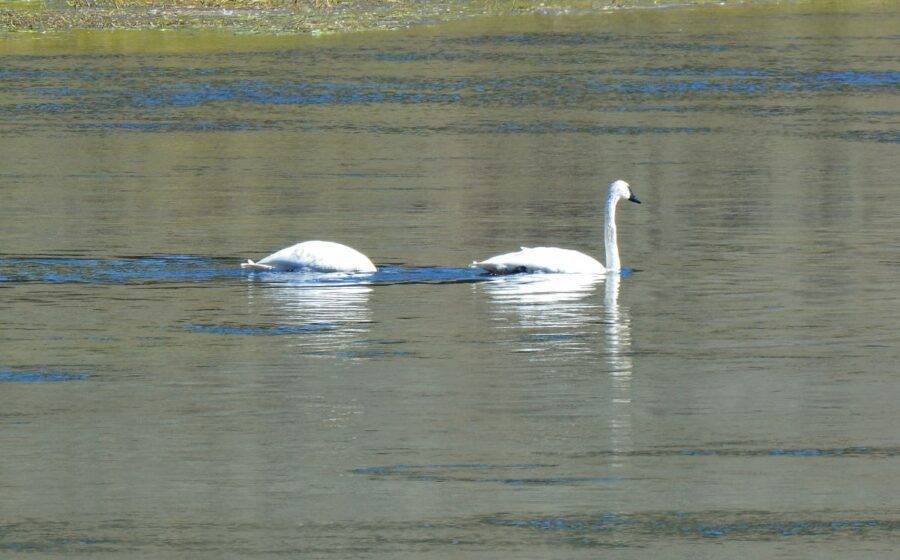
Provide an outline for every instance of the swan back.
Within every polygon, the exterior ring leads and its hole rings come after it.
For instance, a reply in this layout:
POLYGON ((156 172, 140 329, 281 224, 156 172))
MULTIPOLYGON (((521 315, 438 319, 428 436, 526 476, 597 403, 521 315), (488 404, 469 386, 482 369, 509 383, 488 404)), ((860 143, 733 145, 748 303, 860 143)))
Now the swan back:
POLYGON ((377 271, 375 266, 370 259, 360 252, 348 246, 333 242, 313 240, 299 243, 280 250, 268 256, 253 264, 265 266, 275 270, 286 271, 304 270, 318 272, 370 273, 377 271))
POLYGON ((597 260, 581 252, 566 249, 547 247, 522 247, 520 251, 496 256, 486 260, 472 263, 473 267, 481 268, 493 274, 507 274, 520 272, 567 273, 600 274, 605 273, 605 267, 597 260))

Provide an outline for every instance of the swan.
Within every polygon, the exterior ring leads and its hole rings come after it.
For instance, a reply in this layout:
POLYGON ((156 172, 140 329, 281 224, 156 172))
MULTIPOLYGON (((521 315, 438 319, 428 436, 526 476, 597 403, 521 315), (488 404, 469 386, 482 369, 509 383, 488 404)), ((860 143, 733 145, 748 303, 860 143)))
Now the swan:
POLYGON ((565 273, 600 274, 608 272, 617 272, 621 269, 616 235, 615 214, 616 205, 621 198, 640 204, 640 200, 636 197, 629 184, 623 180, 616 180, 609 185, 606 199, 604 233, 606 260, 606 266, 592 257, 578 251, 549 247, 522 247, 520 251, 495 256, 486 260, 473 262, 471 267, 480 268, 491 274, 509 274, 523 272, 565 273))
POLYGON ((246 263, 241 263, 241 268, 257 270, 328 272, 357 273, 373 273, 377 270, 375 265, 365 255, 350 247, 334 242, 313 240, 299 243, 280 250, 256 262, 248 259, 246 263))

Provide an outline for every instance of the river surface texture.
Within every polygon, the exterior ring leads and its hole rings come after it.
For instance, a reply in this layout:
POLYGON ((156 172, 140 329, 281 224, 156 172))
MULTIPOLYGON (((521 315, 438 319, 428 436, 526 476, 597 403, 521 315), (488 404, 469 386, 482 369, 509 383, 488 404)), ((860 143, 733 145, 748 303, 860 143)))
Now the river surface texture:
POLYGON ((410 31, 316 38, 241 36, 178 32, 6 36, 0 45, 0 556, 19 558, 593 558, 893 558, 900 540, 900 425, 898 418, 900 55, 896 3, 819 7, 677 9, 469 22, 410 31), (543 276, 489 279, 466 267, 473 260, 537 244, 577 249, 602 258, 602 198, 608 182, 626 178, 644 203, 618 205, 618 231, 625 274, 606 278, 543 276), (381 269, 373 276, 246 273, 237 264, 308 238, 339 241, 365 252, 381 269))

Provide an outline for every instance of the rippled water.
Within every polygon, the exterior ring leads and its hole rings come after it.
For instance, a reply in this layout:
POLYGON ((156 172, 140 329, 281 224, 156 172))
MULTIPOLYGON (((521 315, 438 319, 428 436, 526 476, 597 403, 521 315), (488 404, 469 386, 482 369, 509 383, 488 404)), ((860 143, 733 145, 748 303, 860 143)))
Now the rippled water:
POLYGON ((900 16, 888 2, 836 6, 619 12, 598 17, 526 18, 331 38, 235 37, 206 33, 78 33, 66 36, 10 36, 0 39, 0 333, 0 553, 16 556, 432 558, 761 557, 892 558, 900 524, 898 449, 898 162, 900 56, 895 47, 900 16), (471 261, 526 246, 553 244, 603 257, 600 227, 602 189, 617 176, 629 180, 645 204, 620 206, 617 219, 625 275, 595 278, 548 275, 491 278, 466 267, 471 261), (237 265, 297 241, 320 238, 350 244, 380 265, 375 275, 250 274, 237 265))

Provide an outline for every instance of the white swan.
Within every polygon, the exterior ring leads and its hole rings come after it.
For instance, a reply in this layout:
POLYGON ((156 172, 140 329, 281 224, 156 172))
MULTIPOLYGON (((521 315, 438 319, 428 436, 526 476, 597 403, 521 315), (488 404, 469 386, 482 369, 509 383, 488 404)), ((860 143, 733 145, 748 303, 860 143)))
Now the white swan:
POLYGON ((606 266, 586 254, 572 250, 548 247, 536 247, 532 248, 522 247, 520 251, 495 256, 486 260, 473 262, 471 267, 480 268, 492 274, 507 274, 525 272, 601 274, 608 272, 617 272, 621 269, 616 235, 615 214, 616 205, 621 198, 640 204, 640 200, 636 197, 628 183, 622 180, 616 180, 609 185, 605 207, 605 227, 604 235, 606 258, 606 266))
POLYGON ((246 263, 241 263, 241 268, 246 268, 258 270, 329 272, 358 273, 373 273, 377 270, 375 265, 365 255, 350 247, 337 243, 325 241, 305 241, 280 250, 256 262, 248 259, 246 263))

